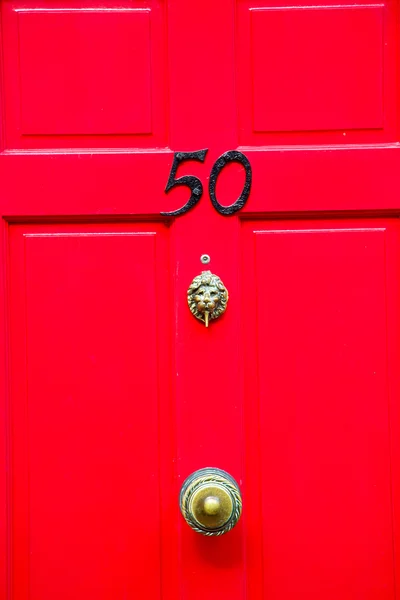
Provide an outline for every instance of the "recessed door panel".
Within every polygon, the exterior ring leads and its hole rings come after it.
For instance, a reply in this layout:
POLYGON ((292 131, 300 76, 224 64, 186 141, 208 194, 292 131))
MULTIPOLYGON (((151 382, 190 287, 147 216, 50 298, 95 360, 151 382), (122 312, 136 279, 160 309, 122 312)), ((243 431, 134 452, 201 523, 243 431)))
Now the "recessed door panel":
POLYGON ((13 509, 13 584, 16 597, 38 599, 55 598, 122 598, 140 596, 153 599, 161 598, 161 489, 165 490, 166 449, 160 440, 160 424, 168 408, 169 386, 166 378, 168 361, 167 303, 158 317, 158 299, 161 289, 167 292, 169 283, 165 280, 166 232, 161 226, 73 227, 14 229, 11 236, 12 320, 14 325, 12 339, 13 398, 10 409, 12 425, 11 444, 13 509), (150 563, 153 575, 149 580, 147 568, 150 563))
POLYGON ((395 223, 322 221, 304 223, 261 223, 246 227, 246 255, 256 291, 256 311, 251 323, 255 330, 251 349, 246 357, 247 377, 248 445, 253 443, 253 426, 259 435, 257 464, 259 481, 247 491, 252 496, 259 489, 261 501, 258 530, 261 539, 264 598, 278 600, 293 598, 346 598, 394 599, 394 585, 390 411, 390 383, 388 379, 388 329, 395 325, 388 320, 388 292, 399 277, 393 270, 391 239, 395 234, 395 223))

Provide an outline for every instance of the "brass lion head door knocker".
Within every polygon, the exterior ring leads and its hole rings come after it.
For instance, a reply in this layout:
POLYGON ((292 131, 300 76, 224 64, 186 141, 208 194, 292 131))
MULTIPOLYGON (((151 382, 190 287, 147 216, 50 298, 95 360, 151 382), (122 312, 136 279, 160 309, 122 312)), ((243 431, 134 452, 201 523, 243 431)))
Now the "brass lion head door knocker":
MULTIPOLYGON (((195 317, 201 321, 208 327, 210 320, 216 319, 224 313, 226 309, 229 296, 226 288, 220 278, 207 269, 194 278, 188 290, 188 303, 190 310, 195 317)), ((209 260, 204 261, 202 256, 202 263, 209 262, 209 260)))

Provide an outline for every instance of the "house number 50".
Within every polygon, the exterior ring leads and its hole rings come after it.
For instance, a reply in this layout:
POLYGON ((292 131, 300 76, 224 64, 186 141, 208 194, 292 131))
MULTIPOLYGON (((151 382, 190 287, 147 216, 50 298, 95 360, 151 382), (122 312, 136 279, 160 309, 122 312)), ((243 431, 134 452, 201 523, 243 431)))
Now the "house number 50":
MULTIPOLYGON (((212 204, 219 213, 226 216, 231 215, 243 208, 248 199, 250 193, 252 178, 252 171, 250 163, 246 156, 240 152, 235 150, 226 152, 220 156, 214 164, 210 173, 209 186, 209 193, 212 204), (218 177, 223 168, 230 162, 240 163, 244 167, 246 175, 244 186, 239 198, 232 204, 228 206, 224 206, 219 203, 216 196, 216 185, 218 177)), ((178 210, 160 213, 165 216, 177 216, 185 214, 198 203, 203 194, 203 186, 201 181, 197 177, 190 175, 183 176, 179 178, 175 178, 179 164, 186 161, 194 161, 204 162, 208 149, 204 149, 196 152, 175 152, 174 158, 165 191, 167 193, 173 188, 179 186, 185 186, 189 187, 191 191, 191 195, 186 204, 178 210)))

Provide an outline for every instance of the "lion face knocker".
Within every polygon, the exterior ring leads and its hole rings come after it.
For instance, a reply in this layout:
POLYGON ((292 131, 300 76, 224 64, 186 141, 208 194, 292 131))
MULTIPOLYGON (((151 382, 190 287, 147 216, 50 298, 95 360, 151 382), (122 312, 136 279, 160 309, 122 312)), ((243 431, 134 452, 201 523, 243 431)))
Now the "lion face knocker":
POLYGON ((225 312, 228 300, 228 292, 220 278, 209 271, 203 271, 200 275, 194 278, 188 290, 188 304, 191 312, 196 318, 205 323, 208 328, 209 320, 216 319, 225 312))

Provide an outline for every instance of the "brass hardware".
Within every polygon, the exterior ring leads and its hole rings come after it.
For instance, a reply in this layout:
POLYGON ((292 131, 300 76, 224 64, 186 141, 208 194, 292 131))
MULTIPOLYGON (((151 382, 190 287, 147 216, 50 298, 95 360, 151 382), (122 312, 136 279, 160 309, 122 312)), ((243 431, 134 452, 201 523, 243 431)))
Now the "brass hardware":
POLYGON ((194 278, 188 290, 188 304, 191 311, 194 316, 201 321, 208 327, 209 321, 217 318, 225 312, 229 296, 227 290, 219 277, 211 273, 211 271, 204 271, 194 278))
POLYGON ((180 494, 180 506, 182 514, 189 526, 197 532, 207 536, 220 536, 231 530, 239 520, 242 509, 242 501, 239 487, 235 480, 225 471, 214 468, 205 468, 192 473, 183 483, 180 494))

